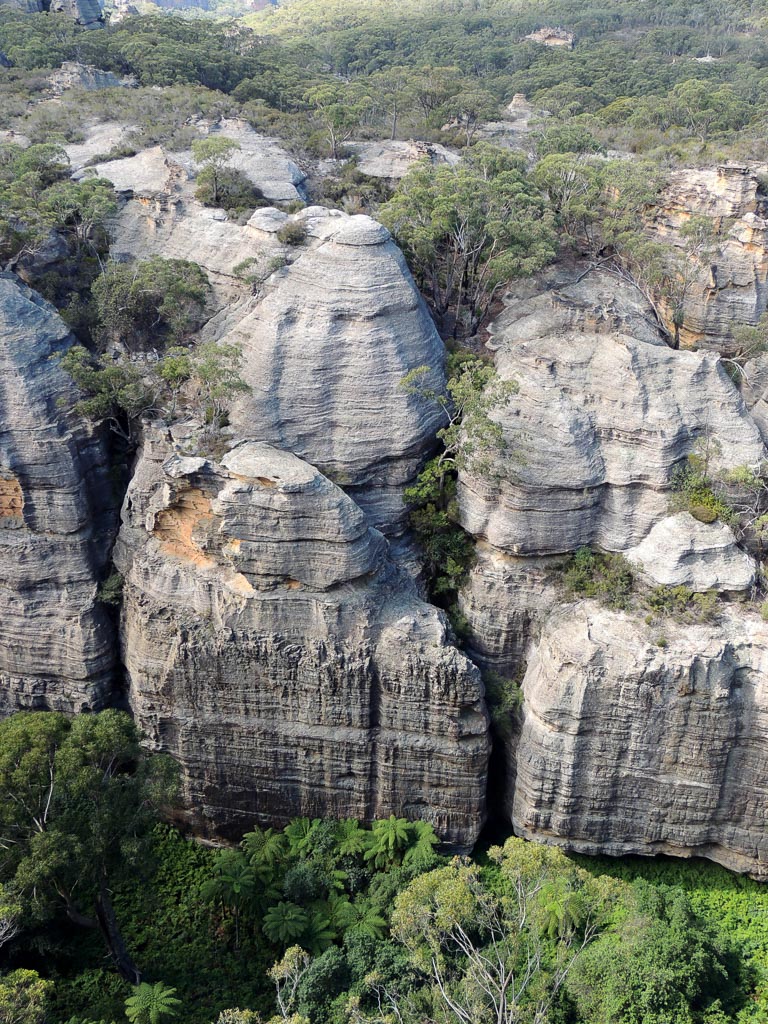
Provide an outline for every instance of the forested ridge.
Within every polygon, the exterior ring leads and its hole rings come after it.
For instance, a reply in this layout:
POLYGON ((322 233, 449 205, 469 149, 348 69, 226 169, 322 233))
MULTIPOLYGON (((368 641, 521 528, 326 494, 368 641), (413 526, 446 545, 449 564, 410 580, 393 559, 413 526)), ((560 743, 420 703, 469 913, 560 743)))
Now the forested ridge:
MULTIPOLYGON (((424 402, 437 425, 418 475, 403 489, 411 538, 418 547, 420 589, 440 611, 452 644, 474 654, 472 629, 459 593, 477 559, 475 539, 457 520, 459 474, 492 481, 500 457, 519 466, 495 415, 515 401, 519 384, 498 374, 483 346, 508 288, 562 264, 580 281, 598 272, 628 288, 659 348, 696 347, 692 295, 728 225, 720 215, 688 215, 672 245, 657 215, 676 172, 753 167, 757 208, 768 203, 768 3, 747 1, 574 3, 568 0, 294 0, 239 18, 135 13, 89 32, 61 13, 26 14, 0 5, 0 252, 5 270, 53 305, 75 337, 65 353, 51 356, 80 396, 70 411, 108 450, 110 488, 103 517, 113 520, 139 458, 172 439, 172 459, 192 459, 172 430, 192 420, 202 439, 194 457, 222 476, 235 404, 250 395, 242 339, 215 344, 205 332, 236 287, 243 302, 260 300, 318 236, 305 208, 376 217, 397 242, 447 351, 447 386, 435 388, 430 365, 415 366, 396 385, 404 400, 424 402), (268 259, 250 255, 219 275, 190 247, 172 256, 115 251, 112 222, 130 200, 162 204, 159 190, 115 186, 113 163, 144 155, 172 175, 181 160, 206 225, 257 226, 272 247, 268 259), (280 168, 296 162, 295 197, 275 199, 247 173, 253 132, 279 143, 280 168), (365 145, 413 143, 418 158, 397 175, 364 170, 365 145), (117 75, 98 88, 55 81, 65 61, 117 75), (72 173, 76 151, 104 130, 105 144, 72 173), (549 46, 528 37, 545 28, 563 34, 564 45, 549 46)), ((768 1020, 768 897, 763 884, 702 860, 586 857, 514 838, 491 801, 492 822, 472 852, 455 855, 431 823, 394 814, 369 822, 295 816, 288 825, 241 830, 227 846, 193 838, 184 776, 171 756, 148 753, 140 727, 122 710, 74 715, 22 710, 0 721, 0 1024, 263 1024, 486 1024, 756 1024, 768 1020)), ((557 567, 562 600, 586 599, 644 622, 661 652, 674 631, 716 623, 729 595, 646 582, 621 554, 580 544, 557 567)), ((709 427, 674 472, 672 512, 726 526, 761 563, 768 529, 766 465, 717 468, 709 427)), ((495 758, 512 748, 519 726, 523 679, 483 670, 495 758)), ((722 365, 737 389, 751 387, 753 360, 768 349, 768 324, 764 317, 728 332, 722 365)), ((98 588, 99 622, 115 625, 124 599, 125 574, 107 557, 98 588)), ((743 595, 750 613, 768 619, 763 567, 743 595)), ((184 520, 177 507, 157 512, 159 537, 184 520)), ((214 543, 197 547, 190 528, 185 552, 207 567, 214 543)), ((16 517, 15 492, 0 491, 5 515, 16 517)), ((331 467, 333 486, 349 482, 331 467)))

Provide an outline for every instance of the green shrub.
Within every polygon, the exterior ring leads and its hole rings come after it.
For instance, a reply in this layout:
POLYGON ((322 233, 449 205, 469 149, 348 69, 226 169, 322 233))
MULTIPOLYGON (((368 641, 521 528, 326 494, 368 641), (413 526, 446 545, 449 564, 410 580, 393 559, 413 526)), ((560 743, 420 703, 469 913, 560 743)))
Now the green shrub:
POLYGON ((630 606, 634 583, 634 576, 631 566, 622 555, 597 553, 585 546, 575 552, 564 571, 564 581, 566 588, 571 594, 598 599, 602 603, 614 609, 625 609, 630 606))
POLYGON ((97 597, 102 603, 114 606, 118 606, 122 602, 124 581, 123 576, 117 571, 113 571, 102 584, 98 591, 97 597))
POLYGON ((277 239, 283 244, 293 246, 297 246, 301 245, 306 241, 307 235, 307 229, 305 224, 300 221, 289 221, 280 228, 277 232, 277 239))
POLYGON ((715 491, 712 480, 699 456, 691 456, 673 475, 672 485, 674 494, 673 505, 677 510, 687 510, 700 521, 708 523, 719 519, 727 525, 735 525, 737 518, 734 510, 723 495, 715 491))
POLYGON ((486 700, 493 728, 501 738, 509 738, 512 732, 513 721, 524 700, 522 690, 517 679, 504 678, 495 672, 488 672, 483 675, 486 700))
POLYGON ((715 508, 706 505, 694 504, 689 507, 689 511, 692 516, 699 521, 706 524, 710 524, 718 520, 718 514, 715 508))
POLYGON ((644 603, 651 613, 645 621, 653 622, 655 616, 670 617, 679 622, 698 623, 713 621, 717 614, 717 592, 695 593, 685 586, 659 586, 652 589, 644 598, 644 603))

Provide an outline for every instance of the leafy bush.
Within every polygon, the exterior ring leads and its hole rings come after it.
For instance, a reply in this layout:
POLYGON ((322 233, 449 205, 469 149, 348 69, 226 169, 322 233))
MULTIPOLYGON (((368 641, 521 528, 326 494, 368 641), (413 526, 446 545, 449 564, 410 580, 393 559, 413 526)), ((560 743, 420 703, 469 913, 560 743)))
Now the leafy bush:
POLYGON ((564 582, 567 590, 574 595, 596 598, 602 603, 614 609, 626 609, 630 606, 634 584, 634 576, 631 566, 621 554, 603 554, 595 552, 587 547, 582 547, 575 552, 564 570, 564 582))
POLYGON ((716 493, 705 462, 698 455, 690 456, 684 465, 676 470, 673 476, 674 508, 688 510, 696 518, 703 522, 712 522, 719 519, 728 525, 735 525, 737 518, 732 507, 722 493, 716 493))
POLYGON ((519 682, 515 679, 504 678, 494 672, 486 672, 483 677, 485 688, 486 702, 490 713, 492 725, 497 734, 503 738, 508 739, 512 733, 513 720, 523 703, 523 695, 519 682))
POLYGON ((206 273, 199 265, 191 261, 156 256, 131 263, 110 262, 91 288, 98 327, 103 338, 120 341, 130 349, 137 349, 151 344, 155 347, 182 341, 201 326, 205 319, 210 287, 206 273))
POLYGON ((307 238, 307 227, 302 221, 289 221, 280 227, 277 233, 277 239, 283 244, 293 246, 298 246, 303 244, 307 238))

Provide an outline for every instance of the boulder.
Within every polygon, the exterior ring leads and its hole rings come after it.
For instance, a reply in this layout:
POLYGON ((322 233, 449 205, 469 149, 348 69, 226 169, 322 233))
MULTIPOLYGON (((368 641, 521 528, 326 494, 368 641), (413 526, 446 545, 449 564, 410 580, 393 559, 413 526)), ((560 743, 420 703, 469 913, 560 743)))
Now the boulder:
POLYGON ((768 625, 757 616, 737 610, 723 612, 718 623, 668 629, 662 642, 656 631, 624 614, 607 610, 589 602, 560 608, 547 620, 524 677, 522 722, 510 769, 514 775, 514 794, 509 811, 517 834, 588 854, 663 854, 706 857, 759 878, 768 877, 768 835, 765 828, 765 808, 768 797, 768 625))
POLYGON ((101 708, 110 697, 115 661, 115 634, 107 610, 97 599, 98 586, 106 573, 115 526, 111 482, 106 450, 101 438, 71 408, 78 398, 77 389, 56 361, 74 341, 53 308, 7 273, 0 275, 0 710, 4 714, 20 708, 52 709, 73 712, 101 708))
POLYGON ((487 720, 478 670, 450 644, 442 614, 422 601, 388 555, 388 545, 350 498, 307 462, 262 442, 242 441, 216 460, 194 430, 156 428, 148 433, 126 500, 115 560, 126 577, 121 639, 131 707, 151 747, 168 751, 181 763, 189 818, 200 833, 238 837, 256 822, 282 825, 296 815, 354 817, 367 821, 393 814, 430 819, 443 839, 463 849, 473 844, 483 823, 488 749, 487 720))
POLYGON ((627 550, 624 556, 638 568, 641 576, 652 584, 674 587, 683 586, 694 592, 712 591, 735 593, 747 591, 754 585, 757 567, 755 561, 746 552, 739 548, 732 530, 722 522, 702 523, 688 512, 683 511, 659 521, 640 544, 627 550))

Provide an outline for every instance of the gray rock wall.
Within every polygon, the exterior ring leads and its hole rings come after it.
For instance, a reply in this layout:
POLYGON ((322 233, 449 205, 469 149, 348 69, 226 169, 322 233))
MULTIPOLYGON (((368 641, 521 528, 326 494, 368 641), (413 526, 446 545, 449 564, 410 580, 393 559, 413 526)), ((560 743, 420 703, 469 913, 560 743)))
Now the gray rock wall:
POLYGON ((0 711, 7 713, 18 708, 47 708, 70 711, 98 708, 110 698, 117 643, 109 616, 96 598, 98 584, 105 574, 114 533, 113 498, 105 448, 99 436, 70 409, 79 396, 69 377, 58 366, 55 357, 73 344, 67 328, 49 304, 8 274, 0 276, 0 711))
POLYGON ((525 698, 521 730, 514 760, 514 797, 509 811, 517 833, 586 853, 700 855, 761 878, 768 877, 768 626, 757 616, 738 611, 723 615, 719 623, 668 630, 663 648, 658 642, 658 628, 584 602, 559 608, 546 623, 522 684, 525 698))
POLYGON ((242 442, 216 463, 191 451, 193 439, 171 440, 161 432, 149 435, 126 499, 115 560, 127 579, 121 635, 131 706, 152 747, 170 752, 182 763, 189 816, 200 831, 237 836, 256 822, 284 822, 297 815, 340 815, 368 820, 393 813, 430 820, 444 840, 466 848, 474 842, 484 819, 488 740, 482 686, 476 669, 449 643, 441 614, 422 602, 388 556, 386 540, 369 526, 358 505, 308 463, 262 443, 242 442))

